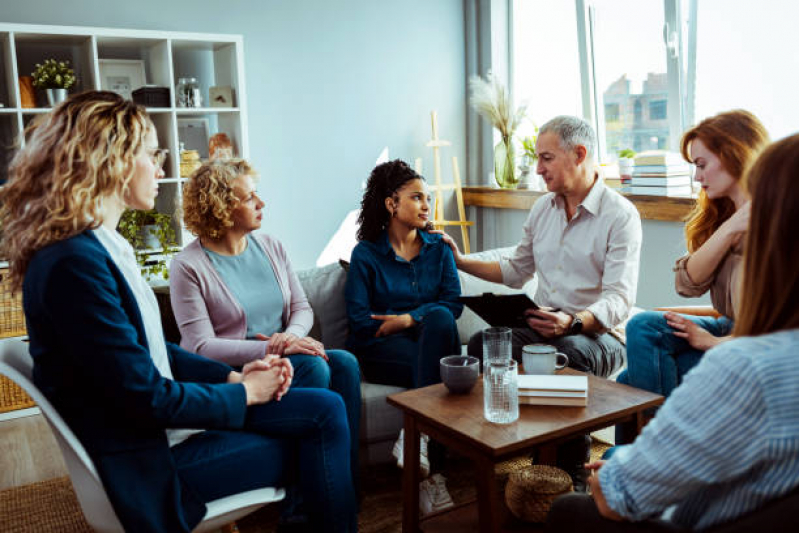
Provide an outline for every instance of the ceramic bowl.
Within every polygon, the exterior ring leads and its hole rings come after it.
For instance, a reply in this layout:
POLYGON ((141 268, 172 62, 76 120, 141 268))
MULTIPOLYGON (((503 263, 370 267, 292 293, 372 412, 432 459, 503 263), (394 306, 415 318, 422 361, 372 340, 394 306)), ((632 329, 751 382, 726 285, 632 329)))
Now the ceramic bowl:
POLYGON ((475 385, 479 372, 479 359, 473 356, 455 355, 445 357, 440 360, 440 374, 443 382, 450 392, 458 394, 464 394, 469 392, 475 385))

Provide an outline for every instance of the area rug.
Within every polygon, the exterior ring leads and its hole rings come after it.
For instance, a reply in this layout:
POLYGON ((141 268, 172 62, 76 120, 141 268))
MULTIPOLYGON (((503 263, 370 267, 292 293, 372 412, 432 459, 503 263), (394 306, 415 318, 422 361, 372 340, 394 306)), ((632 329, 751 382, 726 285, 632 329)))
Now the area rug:
MULTIPOLYGON (((91 529, 84 519, 68 476, 33 484, 0 491, 0 531, 4 533, 41 533, 54 532, 91 533, 91 529)), ((362 475, 363 496, 359 518, 359 532, 364 533, 397 533, 401 532, 402 512, 401 471, 393 463, 366 468, 362 475)), ((449 456, 442 474, 447 478, 447 488, 456 503, 466 502, 474 499, 476 495, 472 463, 467 459, 449 456)), ((279 505, 270 505, 237 522, 240 533, 270 533, 276 530, 279 517, 279 505)), ((591 452, 592 460, 599 458, 610 445, 600 441, 594 441, 591 452)))

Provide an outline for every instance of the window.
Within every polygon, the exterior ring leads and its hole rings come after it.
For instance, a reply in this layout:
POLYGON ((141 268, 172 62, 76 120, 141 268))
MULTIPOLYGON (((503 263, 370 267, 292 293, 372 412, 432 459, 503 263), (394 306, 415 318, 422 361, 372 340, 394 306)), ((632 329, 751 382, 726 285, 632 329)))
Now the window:
POLYGON ((697 7, 696 85, 696 121, 726 110, 741 108, 752 111, 764 124, 773 140, 799 131, 799 107, 796 102, 799 79, 799 35, 796 31, 796 22, 799 18, 799 3, 776 0, 762 0, 756 4, 745 2, 732 2, 721 0, 701 0, 697 7))
POLYGON ((616 103, 605 103, 605 116, 606 122, 618 122, 620 119, 620 104, 616 103))
POLYGON ((667 117, 667 100, 654 100, 649 102, 649 119, 653 121, 656 120, 665 120, 667 117))
POLYGON ((535 0, 514 0, 512 7, 512 76, 511 89, 516 103, 527 102, 529 121, 520 127, 520 136, 528 135, 533 122, 539 126, 555 116, 564 114, 582 116, 582 103, 577 32, 575 21, 575 4, 569 1, 535 0))

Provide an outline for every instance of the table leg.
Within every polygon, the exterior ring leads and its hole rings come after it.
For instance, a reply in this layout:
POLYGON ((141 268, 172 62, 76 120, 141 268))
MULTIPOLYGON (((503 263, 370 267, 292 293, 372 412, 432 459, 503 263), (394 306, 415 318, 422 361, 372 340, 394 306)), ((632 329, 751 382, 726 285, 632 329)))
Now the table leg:
POLYGON ((539 446, 537 452, 537 459, 536 463, 543 465, 556 465, 557 453, 557 446, 552 444, 544 444, 539 446))
POLYGON ((482 458, 476 461, 477 491, 479 522, 479 528, 481 532, 499 532, 503 530, 503 524, 504 514, 501 507, 503 503, 500 498, 500 491, 497 490, 497 485, 495 473, 495 465, 492 461, 485 458, 482 458))
POLYGON ((419 442, 420 435, 414 418, 407 413, 404 417, 404 455, 403 459, 404 465, 402 482, 403 496, 403 533, 415 533, 419 531, 419 485, 420 481, 419 442))
POLYGON ((643 411, 638 411, 631 419, 621 423, 623 427, 621 434, 624 441, 614 443, 617 445, 624 444, 631 444, 649 420, 643 411))

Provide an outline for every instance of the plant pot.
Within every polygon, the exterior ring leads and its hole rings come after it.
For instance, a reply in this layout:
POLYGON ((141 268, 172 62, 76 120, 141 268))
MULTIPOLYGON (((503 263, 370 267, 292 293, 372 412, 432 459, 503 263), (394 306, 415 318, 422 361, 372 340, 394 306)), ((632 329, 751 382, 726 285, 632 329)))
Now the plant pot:
POLYGON ((520 172, 519 180, 517 188, 536 191, 540 191, 545 189, 542 185, 541 177, 536 173, 537 163, 537 158, 531 158, 527 155, 524 155, 522 159, 522 164, 519 168, 520 172))
POLYGON ((515 148, 511 139, 503 139, 495 146, 494 153, 494 162, 495 180, 500 187, 509 189, 516 188, 518 181, 516 173, 515 154, 515 148))
POLYGON ((66 89, 60 88, 53 89, 45 89, 49 107, 54 107, 60 103, 67 99, 68 94, 66 89))

